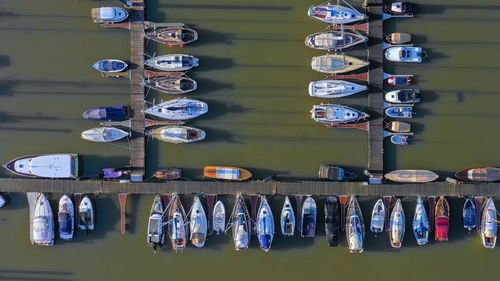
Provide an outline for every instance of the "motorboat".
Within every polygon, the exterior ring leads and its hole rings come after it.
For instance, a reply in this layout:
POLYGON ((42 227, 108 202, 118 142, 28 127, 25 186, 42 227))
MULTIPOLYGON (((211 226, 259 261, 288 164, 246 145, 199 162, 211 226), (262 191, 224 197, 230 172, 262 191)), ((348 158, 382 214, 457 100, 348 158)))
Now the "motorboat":
POLYGON ((410 136, 406 135, 392 135, 390 139, 393 144, 402 145, 407 145, 409 144, 410 136))
POLYGON ((34 244, 45 246, 52 246, 54 243, 54 219, 52 210, 49 201, 43 193, 39 193, 36 201, 33 216, 32 226, 33 238, 34 244))
POLYGON ((319 178, 322 179, 334 181, 350 181, 356 179, 356 174, 355 174, 351 171, 345 168, 339 167, 338 166, 322 164, 319 169, 319 178))
POLYGON ((405 47, 398 46, 393 47, 389 47, 385 52, 385 56, 387 60, 395 62, 416 63, 421 63, 423 59, 427 57, 426 52, 420 47, 415 47, 403 46, 405 47))
POLYGON ((171 200, 170 206, 167 211, 167 232, 170 238, 173 250, 177 252, 178 251, 182 251, 186 247, 188 234, 189 233, 188 224, 186 220, 186 215, 185 210, 182 204, 178 195, 174 193, 171 200))
POLYGON ((405 44, 410 42, 412 38, 411 35, 412 34, 404 33, 391 33, 385 37, 386 41, 390 43, 391 44, 405 44))
POLYGON ((370 227, 370 231, 376 233, 381 233, 384 229, 385 219, 386 209, 384 203, 382 199, 378 199, 374 206, 372 213, 370 227))
POLYGON ((468 197, 465 202, 464 204, 462 216, 463 218, 463 227, 469 230, 470 231, 476 227, 476 207, 473 200, 469 197, 468 197))
POLYGON ((22 156, 14 159, 4 165, 6 169, 15 174, 20 176, 36 178, 78 178, 78 154, 42 154, 40 155, 34 155, 22 156))
POLYGON ((111 142, 119 140, 129 136, 129 132, 113 127, 98 127, 94 128, 81 132, 81 138, 89 141, 96 142, 111 142))
POLYGON ((318 56, 312 58, 311 65, 312 69, 319 72, 331 74, 335 74, 339 73, 350 72, 365 66, 369 65, 369 61, 364 61, 354 57, 348 56, 341 54, 328 54, 326 55, 318 56))
POLYGON ((323 31, 312 34, 307 36, 305 40, 305 45, 311 48, 317 49, 321 50, 334 51, 345 49, 356 45, 368 41, 368 37, 362 35, 358 33, 345 31, 343 29, 340 31, 323 31))
POLYGON ((128 64, 125 62, 121 60, 113 59, 107 59, 96 62, 94 65, 93 63, 93 68, 101 72, 110 73, 117 73, 122 72, 128 68, 128 64))
POLYGON ((197 82, 194 80, 186 76, 154 76, 152 77, 146 77, 143 81, 143 86, 168 94, 176 95, 188 93, 197 90, 197 82))
POLYGON ((191 243, 197 247, 203 247, 205 244, 208 231, 208 226, 207 217, 200 199, 199 196, 195 196, 193 205, 191 210, 189 223, 190 231, 190 239, 191 243))
POLYGON ((193 42, 198 39, 198 33, 194 30, 190 28, 183 24, 164 24, 154 23, 145 29, 145 38, 161 43, 166 44, 170 46, 179 46, 183 47, 185 45, 193 42))
POLYGON ((217 235, 224 232, 225 230, 225 222, 226 218, 225 207, 222 201, 218 200, 215 205, 213 211, 213 232, 214 230, 217 235))
POLYGON ((435 240, 440 241, 448 241, 449 225, 449 205, 446 199, 442 195, 437 202, 435 208, 435 240))
POLYGON ((130 107, 126 105, 118 105, 116 106, 99 107, 86 110, 82 115, 84 119, 91 120, 107 120, 109 121, 122 119, 126 119, 130 117, 130 107))
POLYGON ((100 24, 112 24, 124 21, 129 15, 129 13, 125 9, 117 7, 102 7, 98 8, 92 8, 91 11, 91 16, 94 22, 100 24))
POLYGON ((198 141, 205 139, 206 134, 203 130, 186 126, 164 126, 148 131, 147 134, 153 138, 163 141, 177 144, 184 143, 190 143, 198 141))
POLYGON ((271 248, 272 242, 274 237, 275 227, 274 222, 274 218, 270 207, 265 196, 261 196, 260 205, 257 214, 257 218, 255 226, 255 231, 259 241, 260 247, 263 251, 268 252, 271 248))
POLYGON ((415 103, 420 101, 420 99, 416 96, 421 92, 417 89, 399 89, 401 90, 396 90, 389 92, 385 94, 385 99, 387 102, 394 103, 415 103))
POLYGON ((357 200, 355 196, 351 194, 349 205, 347 209, 346 216, 346 228, 345 226, 346 234, 346 238, 348 246, 350 253, 363 253, 363 248, 365 232, 365 228, 362 214, 357 200))
POLYGON ((386 13, 393 15, 405 15, 412 16, 416 13, 418 12, 418 5, 414 3, 408 2, 394 2, 389 6, 385 6, 384 11, 386 13))
POLYGON ((346 106, 339 104, 322 104, 318 105, 314 105, 311 111, 311 118, 318 122, 334 124, 342 124, 355 123, 359 121, 365 120, 369 118, 368 114, 346 106))
POLYGON ((395 170, 383 175, 387 179, 395 182, 414 183, 421 183, 430 182, 436 180, 439 176, 435 172, 427 170, 395 170))
POLYGON ((159 180, 174 180, 182 178, 182 170, 179 168, 163 168, 154 172, 153 177, 154 177, 159 180))
POLYGON ((152 247, 156 253, 156 247, 163 245, 165 240, 164 225, 163 217, 164 209, 162 197, 160 195, 156 195, 152 204, 152 205, 148 222, 147 241, 148 246, 152 247))
POLYGON ((460 180, 469 182, 493 182, 500 181, 500 168, 492 167, 475 167, 473 168, 469 168, 461 170, 455 173, 455 177, 460 180))
POLYGON ((232 233, 235 249, 238 251, 247 249, 249 245, 251 237, 251 222, 249 214, 243 197, 241 193, 236 194, 236 200, 231 217, 232 233))
POLYGON ((411 124, 405 122, 399 121, 391 121, 386 124, 386 128, 390 131, 396 133, 409 133, 411 130, 411 124))
POLYGON ((4 207, 7 202, 5 196, 4 196, 0 194, 0 208, 4 207))
POLYGON ((320 80, 320 81, 309 82, 309 95, 313 97, 326 98, 338 98, 347 96, 355 94, 361 92, 366 91, 368 88, 365 86, 350 82, 342 80, 320 80))
POLYGON ((58 225, 59 237, 64 240, 72 240, 73 238, 75 226, 75 214, 74 205, 70 197, 66 194, 61 197, 59 201, 58 212, 58 225))
POLYGON ((402 244, 404 236, 405 230, 405 217, 402 205, 400 199, 398 199, 392 211, 389 224, 389 235, 392 248, 400 248, 402 244))
POLYGON ((80 201, 79 210, 79 218, 78 227, 82 230, 90 231, 94 230, 94 226, 95 222, 94 217, 94 211, 92 203, 89 197, 88 196, 84 196, 84 198, 80 201))
POLYGON ((179 120, 181 121, 195 118, 207 113, 208 111, 208 107, 207 103, 200 101, 192 99, 184 98, 179 98, 160 103, 152 106, 144 111, 144 113, 150 115, 161 118, 172 120, 179 120))
POLYGON ((385 112, 386 114, 387 115, 394 118, 412 118, 413 112, 413 107, 411 106, 397 106, 395 107, 390 107, 386 108, 385 112))
POLYGON ((325 233, 328 243, 330 247, 337 247, 340 235, 340 208, 339 203, 337 197, 330 196, 326 198, 324 206, 325 216, 325 233))
POLYGON ((220 166, 206 166, 203 171, 204 177, 223 180, 230 180, 243 181, 248 179, 252 176, 251 172, 245 169, 236 167, 220 166))
POLYGON ((347 24, 353 22, 359 21, 367 18, 365 15, 351 8, 339 5, 327 3, 322 5, 310 6, 308 10, 308 15, 314 19, 323 22, 331 24, 347 24))
POLYGON ((489 198, 484 206, 481 221, 481 226, 480 230, 483 244, 485 248, 494 248, 496 244, 497 236, 497 212, 492 198, 489 198))
POLYGON ((424 245, 428 243, 429 234, 430 230, 430 225, 423 202, 420 196, 417 199, 417 203, 413 220, 413 224, 412 224, 414 235, 418 245, 424 245))
POLYGON ((282 233, 285 237, 292 236, 294 235, 294 230, 296 223, 294 211, 288 196, 286 196, 285 199, 280 218, 281 231, 282 233))
POLYGON ((145 61, 145 65, 159 70, 168 71, 176 71, 174 72, 185 71, 191 69, 191 68, 199 66, 199 59, 189 55, 181 54, 169 54, 148 59, 145 61))
POLYGON ((388 84, 396 86, 405 86, 410 85, 410 84, 412 80, 411 76, 399 76, 395 75, 388 78, 388 84))
POLYGON ((302 216, 301 223, 302 221, 301 230, 301 236, 304 237, 309 237, 311 238, 315 236, 316 220, 317 214, 317 210, 315 200, 311 197, 307 197, 302 206, 302 216))

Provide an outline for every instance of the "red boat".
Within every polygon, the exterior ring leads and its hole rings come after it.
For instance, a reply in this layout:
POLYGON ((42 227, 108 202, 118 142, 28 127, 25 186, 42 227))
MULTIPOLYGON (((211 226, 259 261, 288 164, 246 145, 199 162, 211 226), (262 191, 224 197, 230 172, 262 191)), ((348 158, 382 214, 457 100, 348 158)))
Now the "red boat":
POLYGON ((448 239, 449 225, 449 205, 446 199, 442 196, 441 196, 438 201, 435 208, 435 240, 440 241, 447 241, 448 239))
POLYGON ((455 173, 455 177, 460 180, 464 181, 483 182, 491 182, 500 181, 500 168, 492 167, 475 167, 461 170, 455 173))

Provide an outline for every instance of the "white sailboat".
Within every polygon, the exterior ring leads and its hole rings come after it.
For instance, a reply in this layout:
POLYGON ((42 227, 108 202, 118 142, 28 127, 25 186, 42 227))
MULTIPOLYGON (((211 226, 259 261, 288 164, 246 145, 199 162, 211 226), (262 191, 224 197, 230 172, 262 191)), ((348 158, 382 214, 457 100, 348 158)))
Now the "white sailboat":
POLYGON ((296 222, 293 208, 291 204, 288 195, 287 197, 286 195, 284 204, 282 210, 280 219, 281 231, 284 236, 293 236, 296 222))
POLYGON ((418 245, 424 245, 428 243, 428 239, 430 230, 430 225, 423 202, 420 195, 417 200, 417 204, 413 220, 413 231, 418 245))
POLYGON ((385 206, 382 199, 379 199, 374 206, 371 218, 370 231, 376 233, 380 233, 384 230, 385 216, 386 211, 385 206))
POLYGON ((205 243, 208 229, 208 224, 206 215, 201 202, 198 196, 195 196, 190 216, 189 227, 190 225, 190 239, 191 243, 197 247, 203 247, 205 243))
POLYGON ((480 228, 482 240, 484 247, 489 248, 494 248, 496 244, 497 236, 497 212, 492 198, 489 198, 484 207, 481 222, 481 230, 480 228))
POLYGON ((405 217, 400 198, 398 199, 392 211, 390 219, 389 228, 389 234, 391 246, 395 248, 400 248, 402 244, 404 236, 405 230, 405 217))
POLYGON ((225 207, 222 201, 218 200, 215 205, 214 207, 213 214, 213 231, 215 231, 217 235, 225 231, 225 222, 226 218, 225 207))

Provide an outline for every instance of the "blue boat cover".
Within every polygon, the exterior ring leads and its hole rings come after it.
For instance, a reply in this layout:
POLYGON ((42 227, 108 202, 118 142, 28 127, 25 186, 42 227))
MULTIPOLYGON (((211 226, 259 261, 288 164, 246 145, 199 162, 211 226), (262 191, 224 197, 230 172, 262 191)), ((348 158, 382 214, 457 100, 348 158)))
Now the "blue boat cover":
POLYGON ((117 106, 113 106, 94 108, 88 110, 83 113, 83 117, 86 119, 91 120, 110 120, 123 119, 128 117, 127 106, 123 105, 119 105, 117 106))
POLYGON ((121 70, 125 68, 126 66, 126 64, 124 62, 112 60, 104 60, 99 62, 98 62, 96 67, 98 71, 99 70, 105 72, 109 72, 121 70))
POLYGON ((271 236, 267 234, 263 235, 262 234, 259 238, 261 246, 264 249, 269 249, 271 246, 271 236))
POLYGON ((72 232, 71 226, 72 227, 70 215, 67 213, 59 213, 58 216, 59 228, 59 232, 63 234, 71 234, 72 232))
POLYGON ((305 236, 314 236, 315 234, 315 216, 312 214, 305 214, 303 217, 303 224, 302 235, 305 236))
POLYGON ((476 211, 472 204, 468 204, 470 203, 468 201, 463 211, 463 224, 464 228, 475 227, 476 225, 476 211))

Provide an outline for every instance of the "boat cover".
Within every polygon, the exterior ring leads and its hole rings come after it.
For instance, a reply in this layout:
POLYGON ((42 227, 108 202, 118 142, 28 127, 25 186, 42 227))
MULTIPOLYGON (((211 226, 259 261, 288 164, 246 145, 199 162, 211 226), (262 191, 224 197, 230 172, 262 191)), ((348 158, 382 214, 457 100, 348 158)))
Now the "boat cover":
POLYGON ((127 111, 127 106, 123 105, 116 105, 118 106, 114 106, 102 107, 90 109, 84 112, 83 115, 84 118, 90 120, 110 120, 123 119, 128 117, 127 111))
POLYGON ((217 167, 216 170, 216 177, 219 178, 224 179, 235 180, 240 178, 240 173, 239 169, 227 168, 221 167, 217 167))
POLYGON ((75 176, 75 166, 73 156, 70 154, 55 154, 53 155, 44 155, 36 156, 32 158, 26 158, 20 159, 15 162, 14 170, 20 173, 42 177, 53 178, 67 178, 75 176))
POLYGON ((449 222, 449 218, 447 217, 439 217, 437 218, 436 219, 436 229, 435 231, 436 239, 441 240, 447 240, 448 238, 449 222))
POLYGON ((315 234, 315 215, 313 214, 304 214, 303 217, 303 224, 302 235, 306 237, 313 237, 315 234))
POLYGON ((103 168, 104 178, 117 178, 122 176, 123 175, 123 171, 115 171, 115 169, 113 168, 103 168))
POLYGON ((98 62, 97 66, 98 70, 105 72, 109 72, 118 71, 123 69, 127 67, 126 63, 122 62, 123 61, 109 60, 104 60, 99 62, 98 62))
POLYGON ((65 213, 58 213, 59 231, 60 233, 65 234, 70 234, 72 233, 72 229, 71 216, 67 213, 63 212, 65 213))

